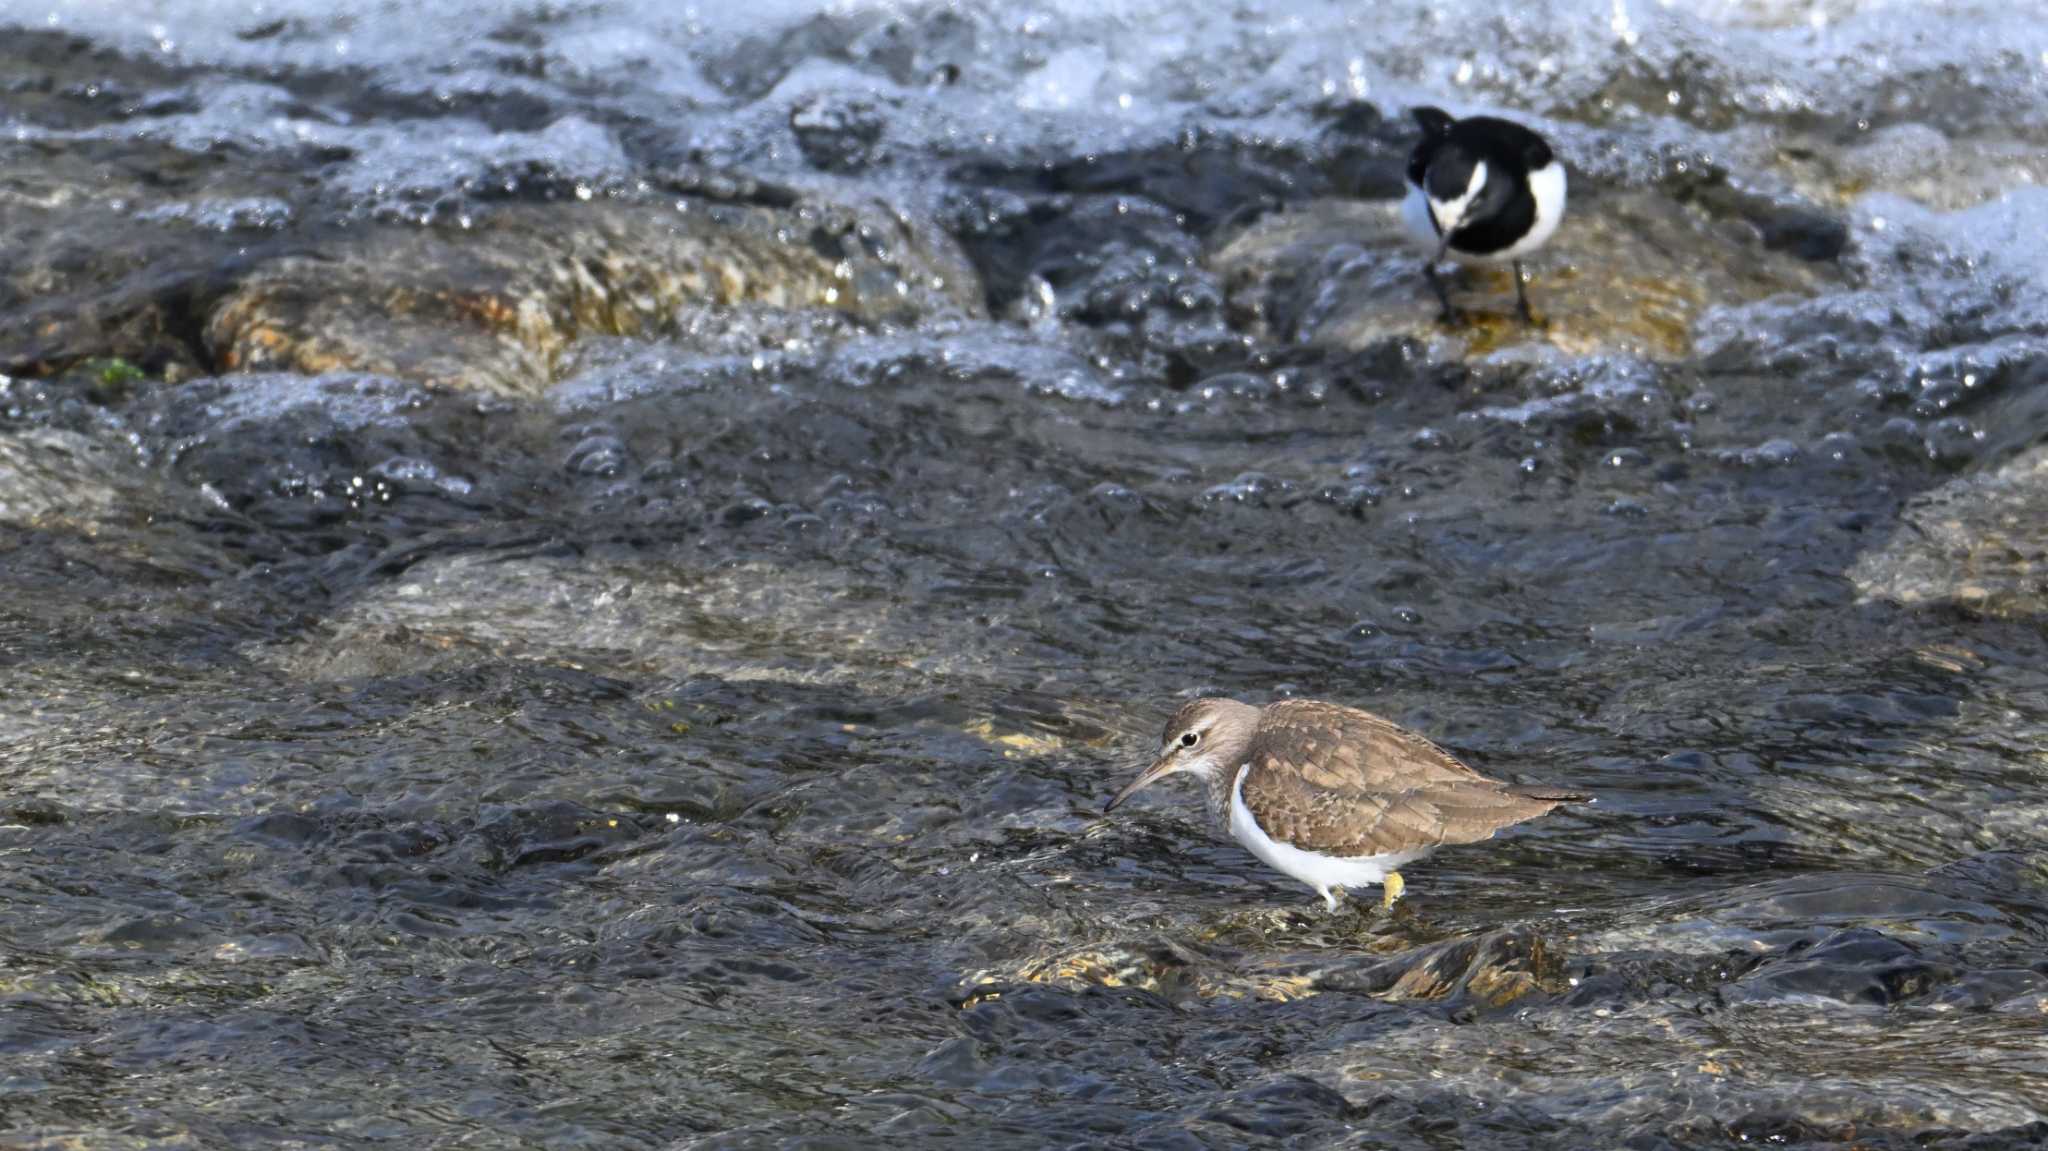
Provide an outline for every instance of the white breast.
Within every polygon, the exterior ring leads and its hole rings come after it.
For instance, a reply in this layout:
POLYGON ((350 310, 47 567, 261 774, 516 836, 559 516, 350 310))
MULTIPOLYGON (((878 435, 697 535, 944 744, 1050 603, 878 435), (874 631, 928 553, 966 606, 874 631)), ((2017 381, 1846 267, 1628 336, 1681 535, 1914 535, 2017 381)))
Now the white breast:
POLYGON ((1408 193, 1401 206, 1401 219, 1406 230, 1424 250, 1434 253, 1441 241, 1431 217, 1427 196, 1421 188, 1411 183, 1407 185, 1408 193))
POLYGON ((1554 160, 1542 168, 1531 171, 1529 178, 1530 190, 1536 204, 1535 220, 1531 229, 1523 238, 1501 252, 1490 254, 1490 259, 1498 261, 1515 259, 1534 251, 1546 244, 1556 230, 1564 215, 1567 197, 1565 168, 1561 161, 1554 160))
POLYGON ((1333 910, 1337 901, 1331 889, 1381 884, 1387 873, 1421 856, 1423 852, 1395 853, 1376 856, 1344 858, 1306 851, 1273 839, 1260 827, 1244 803, 1243 788, 1250 764, 1239 767, 1231 792, 1229 826, 1232 837, 1268 865, 1314 888, 1333 910))

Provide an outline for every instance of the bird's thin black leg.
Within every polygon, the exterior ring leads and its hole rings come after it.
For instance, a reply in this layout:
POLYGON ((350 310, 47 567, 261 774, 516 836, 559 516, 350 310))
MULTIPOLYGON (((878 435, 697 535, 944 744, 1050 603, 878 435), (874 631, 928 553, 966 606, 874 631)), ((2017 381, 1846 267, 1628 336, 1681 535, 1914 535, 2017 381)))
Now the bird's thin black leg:
POLYGON ((1454 324, 1458 319, 1458 313, 1449 300, 1448 290, 1437 272, 1434 262, 1425 263, 1425 274, 1440 303, 1442 309, 1440 320, 1446 324, 1454 324))
POLYGON ((1514 278, 1517 292, 1519 315, 1525 324, 1534 326, 1536 322, 1526 295, 1523 269, 1520 261, 1516 259, 1513 263, 1514 278))

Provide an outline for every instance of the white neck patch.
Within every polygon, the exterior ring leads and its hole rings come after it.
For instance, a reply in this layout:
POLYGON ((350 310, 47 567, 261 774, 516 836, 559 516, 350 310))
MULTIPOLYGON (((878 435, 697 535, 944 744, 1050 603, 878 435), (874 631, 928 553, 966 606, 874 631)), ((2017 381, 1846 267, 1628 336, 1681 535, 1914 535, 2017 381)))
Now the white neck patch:
POLYGON ((1486 181, 1488 169, 1484 160, 1474 163, 1471 176, 1463 194, 1456 199, 1446 200, 1429 197, 1429 206, 1440 233, 1447 235, 1455 230, 1462 224, 1465 214, 1473 204, 1486 181))

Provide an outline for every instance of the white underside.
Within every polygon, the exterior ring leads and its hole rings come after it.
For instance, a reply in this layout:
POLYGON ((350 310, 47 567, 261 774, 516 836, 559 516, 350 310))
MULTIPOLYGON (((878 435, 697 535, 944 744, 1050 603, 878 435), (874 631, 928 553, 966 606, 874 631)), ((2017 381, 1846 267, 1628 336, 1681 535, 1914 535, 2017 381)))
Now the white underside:
POLYGON ((1243 801, 1242 790, 1251 765, 1240 766, 1231 790, 1229 829, 1231 836, 1269 866, 1314 888, 1333 910, 1336 905, 1335 889, 1381 884, 1388 873, 1420 857, 1424 852, 1393 853, 1384 855, 1345 858, 1306 851, 1270 838, 1260 827, 1243 801))
POLYGON ((1495 261, 1514 259, 1539 249, 1548 242, 1557 229, 1565 212, 1567 197, 1566 173, 1562 163, 1554 160, 1549 164, 1530 173, 1530 189, 1536 205, 1535 221, 1530 231, 1520 241, 1494 256, 1495 261))
POLYGON ((1401 206, 1401 218, 1405 228, 1412 238, 1427 251, 1434 252, 1441 241, 1431 217, 1428 198, 1419 186, 1409 182, 1406 195, 1401 206))
MULTIPOLYGON (((1557 229, 1565 212, 1567 200, 1566 174, 1562 163, 1554 161, 1530 174, 1530 191, 1536 203, 1535 219, 1531 229, 1523 238, 1506 249, 1486 254, 1473 254, 1450 249, 1449 256, 1462 262, 1483 264, 1509 262, 1527 255, 1546 245, 1557 229)), ((1402 220, 1408 232, 1427 250, 1433 253, 1439 244, 1439 236, 1432 220, 1430 202, 1423 190, 1410 183, 1401 210, 1402 220)))

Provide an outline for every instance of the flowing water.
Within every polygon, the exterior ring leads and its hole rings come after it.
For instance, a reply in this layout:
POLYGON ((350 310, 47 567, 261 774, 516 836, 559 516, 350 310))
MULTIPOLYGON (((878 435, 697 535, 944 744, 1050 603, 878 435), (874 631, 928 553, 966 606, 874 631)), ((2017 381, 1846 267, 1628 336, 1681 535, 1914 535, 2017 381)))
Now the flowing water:
MULTIPOLYGON (((1875 594, 1915 497, 2022 456, 2048 428, 2048 16, 2035 5, 1344 3, 639 3, 5 0, 0 13, 0 510, 0 1139, 15 1147, 736 1146, 2011 1147, 2048 1141, 2048 633, 2031 611, 1875 594), (1149 756, 1166 714, 1192 692, 1328 698, 1373 708, 1451 746, 1493 775, 1596 792, 1578 807, 1416 865, 1395 915, 1322 905, 1208 827, 1192 787, 1158 786, 1110 820, 1100 807, 1149 756), (1531 286, 1549 329, 1434 330, 1416 257, 1385 242, 1412 103, 1515 113, 1551 133, 1573 168, 1574 215, 1531 286), (597 220, 691 219, 751 211, 771 249, 709 302, 574 300, 500 338, 429 313, 422 266, 506 244, 503 268, 597 220), (778 246, 832 251, 831 286, 776 280, 778 246), (864 203, 868 222, 830 237, 807 202, 864 203), (364 315, 418 309, 404 340, 351 335, 364 315)), ((614 278, 637 223, 562 274, 614 278)))

